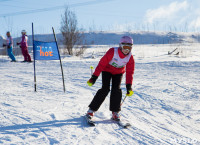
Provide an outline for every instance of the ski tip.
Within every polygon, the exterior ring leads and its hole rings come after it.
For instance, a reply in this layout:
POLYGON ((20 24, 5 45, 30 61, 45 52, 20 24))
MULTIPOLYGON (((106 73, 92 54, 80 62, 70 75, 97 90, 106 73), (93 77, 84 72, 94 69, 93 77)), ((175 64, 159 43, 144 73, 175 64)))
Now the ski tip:
POLYGON ((132 127, 130 125, 126 126, 128 125, 124 126, 125 129, 130 128, 128 127, 132 127))
POLYGON ((93 123, 89 124, 89 126, 94 127, 95 125, 96 124, 93 123))
POLYGON ((132 124, 129 123, 125 124, 124 128, 127 129, 128 128, 132 126, 130 125, 132 124))
POLYGON ((93 121, 89 118, 88 117, 86 114, 84 117, 86 119, 86 123, 91 127, 94 127, 95 126, 95 122, 93 121))

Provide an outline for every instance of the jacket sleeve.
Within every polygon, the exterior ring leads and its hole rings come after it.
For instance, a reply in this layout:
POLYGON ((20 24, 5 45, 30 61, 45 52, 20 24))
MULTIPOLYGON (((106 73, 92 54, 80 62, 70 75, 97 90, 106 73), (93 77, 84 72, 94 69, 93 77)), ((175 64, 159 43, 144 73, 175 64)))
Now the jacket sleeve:
POLYGON ((9 47, 12 47, 13 43, 13 40, 11 36, 10 38, 9 47))
POLYGON ((12 41, 12 37, 8 37, 7 40, 8 41, 6 45, 8 47, 6 48, 11 48, 13 40, 12 41))
POLYGON ((23 35, 20 43, 22 46, 24 44, 25 36, 26 35, 23 35))
POLYGON ((21 41, 17 43, 19 44, 17 45, 22 45, 23 39, 23 35, 21 38, 21 41))
POLYGON ((129 60, 129 61, 126 66, 126 84, 131 84, 131 86, 133 81, 133 77, 135 66, 135 62, 133 56, 132 55, 130 59, 129 60))
POLYGON ((21 38, 21 42, 19 42, 21 46, 26 46, 26 40, 25 42, 26 36, 24 34, 21 38))
POLYGON ((92 73, 96 76, 99 76, 100 74, 112 59, 114 55, 114 48, 110 48, 106 53, 101 59, 99 62, 98 66, 96 68, 94 73, 92 73))

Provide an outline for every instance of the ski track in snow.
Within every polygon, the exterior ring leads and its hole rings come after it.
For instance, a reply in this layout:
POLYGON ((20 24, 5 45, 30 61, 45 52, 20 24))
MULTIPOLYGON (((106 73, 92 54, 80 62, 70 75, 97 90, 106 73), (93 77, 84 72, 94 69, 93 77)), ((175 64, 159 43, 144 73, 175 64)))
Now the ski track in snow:
MULTIPOLYGON (((199 89, 200 80, 199 76, 200 70, 200 61, 179 61, 182 58, 174 58, 179 60, 175 61, 173 58, 165 59, 171 61, 158 61, 155 56, 151 57, 154 61, 148 62, 150 56, 144 61, 145 57, 140 59, 136 54, 136 64, 133 88, 135 93, 134 96, 127 98, 122 107, 121 116, 122 120, 128 120, 132 125, 132 127, 124 130, 110 120, 111 114, 109 110, 109 95, 96 114, 94 118, 96 123, 96 127, 88 127, 82 116, 86 113, 89 104, 96 92, 101 86, 101 75, 93 87, 88 87, 86 83, 90 76, 90 66, 97 66, 100 55, 95 59, 90 59, 87 57, 81 59, 75 58, 73 59, 67 58, 62 61, 63 65, 65 78, 66 92, 63 93, 61 72, 58 61, 36 61, 37 85, 37 92, 34 91, 33 63, 11 63, 7 57, 3 58, 0 62, 1 75, 0 76, 0 97, 1 95, 0 107, 1 111, 0 116, 0 144, 88 144, 132 144, 136 145, 139 144, 146 145, 191 144, 200 145, 200 87, 199 89)), ((125 84, 125 77, 123 77, 122 85, 123 95, 126 93, 125 84)), ((160 58, 167 57, 173 57, 159 54, 160 58)), ((156 56, 158 53, 156 48, 156 56)), ((18 59, 23 59, 19 56, 18 59)))

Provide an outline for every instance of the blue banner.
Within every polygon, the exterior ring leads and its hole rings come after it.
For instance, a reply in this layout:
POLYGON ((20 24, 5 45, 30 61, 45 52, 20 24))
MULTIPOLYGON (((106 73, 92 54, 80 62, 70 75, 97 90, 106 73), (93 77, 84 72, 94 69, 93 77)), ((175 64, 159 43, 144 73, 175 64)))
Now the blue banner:
POLYGON ((35 55, 35 60, 59 60, 60 56, 59 58, 58 48, 56 44, 56 42, 48 42, 35 41, 32 43, 34 43, 33 47, 34 46, 33 50, 35 55))

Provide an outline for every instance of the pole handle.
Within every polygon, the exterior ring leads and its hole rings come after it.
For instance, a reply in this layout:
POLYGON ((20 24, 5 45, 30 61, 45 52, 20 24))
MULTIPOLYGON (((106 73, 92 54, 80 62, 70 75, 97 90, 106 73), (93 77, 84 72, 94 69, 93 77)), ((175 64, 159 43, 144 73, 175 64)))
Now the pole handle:
POLYGON ((126 94, 126 95, 122 102, 120 106, 122 106, 122 105, 127 97, 128 95, 130 97, 131 96, 135 93, 131 90, 130 92, 129 90, 129 94, 126 94))
POLYGON ((91 77, 93 75, 93 71, 94 67, 92 66, 90 66, 91 72, 91 77))

